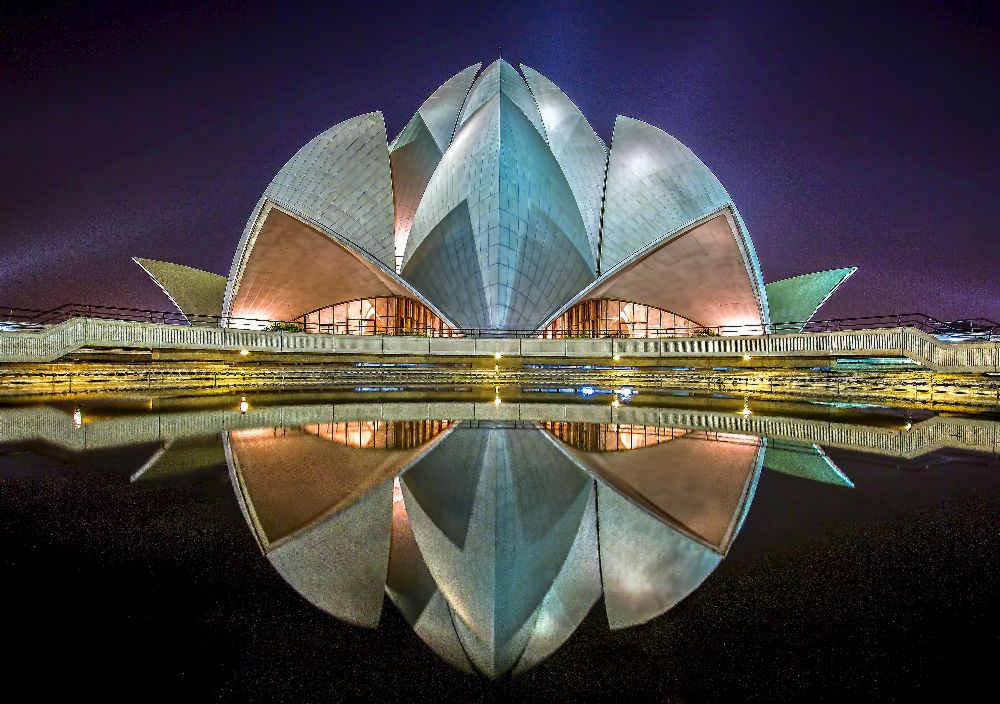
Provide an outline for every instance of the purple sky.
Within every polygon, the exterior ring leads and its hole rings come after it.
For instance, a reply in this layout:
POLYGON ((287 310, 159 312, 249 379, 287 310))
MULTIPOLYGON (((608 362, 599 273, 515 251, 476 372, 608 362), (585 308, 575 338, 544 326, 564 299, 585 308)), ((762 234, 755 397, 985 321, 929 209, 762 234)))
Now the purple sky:
POLYGON ((0 27, 0 289, 0 306, 44 307, 72 301, 170 310, 170 303, 129 259, 133 255, 164 259, 226 274, 246 220, 269 179, 302 144, 334 123, 370 110, 383 110, 391 140, 434 87, 473 62, 494 60, 502 43, 504 59, 528 64, 554 80, 580 107, 607 141, 617 113, 656 124, 691 147, 721 179, 745 217, 767 281, 848 264, 862 267, 820 312, 825 317, 920 311, 946 319, 984 315, 1000 321, 1000 229, 992 212, 1000 187, 1000 8, 990 2, 818 3, 555 3, 506 1, 435 6, 430 3, 362 3, 346 11, 340 3, 220 3, 213 9, 176 0, 135 9, 62 4, 7 13, 0 27))

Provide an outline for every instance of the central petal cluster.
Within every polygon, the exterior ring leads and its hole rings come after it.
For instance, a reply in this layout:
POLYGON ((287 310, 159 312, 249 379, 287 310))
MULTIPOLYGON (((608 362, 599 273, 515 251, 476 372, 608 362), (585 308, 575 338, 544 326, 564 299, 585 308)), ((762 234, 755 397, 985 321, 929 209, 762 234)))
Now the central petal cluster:
MULTIPOLYGON (((569 184, 538 128, 507 93, 515 80, 527 94, 527 88, 517 75, 505 81, 502 75, 511 68, 501 63, 498 90, 460 125, 457 135, 431 177, 416 212, 402 261, 402 275, 461 327, 532 329, 543 323, 561 304, 593 281, 597 272, 585 226, 569 184)), ((523 101, 541 122, 529 93, 523 101)))

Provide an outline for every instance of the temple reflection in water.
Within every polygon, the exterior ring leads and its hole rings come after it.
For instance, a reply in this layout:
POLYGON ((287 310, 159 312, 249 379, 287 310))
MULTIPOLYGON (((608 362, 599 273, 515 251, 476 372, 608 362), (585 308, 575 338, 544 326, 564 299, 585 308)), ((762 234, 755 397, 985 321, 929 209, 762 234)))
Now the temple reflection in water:
POLYGON ((610 628, 630 627, 660 616, 696 589, 728 553, 747 515, 762 469, 843 487, 854 486, 819 446, 860 451, 889 458, 913 458, 945 447, 992 453, 1000 442, 1000 424, 994 420, 933 416, 909 419, 875 412, 815 416, 815 406, 783 408, 781 413, 743 413, 732 399, 701 400, 698 406, 464 401, 461 397, 415 401, 373 398, 363 402, 272 405, 237 396, 220 404, 146 411, 35 406, 0 408, 0 447, 55 447, 78 453, 154 443, 159 445, 131 480, 154 481, 227 465, 243 513, 265 557, 295 590, 318 608, 346 622, 365 627, 378 626, 387 596, 423 641, 453 667, 492 676, 527 670, 558 650, 600 600, 610 628))
MULTIPOLYGON (((292 587, 317 607, 351 624, 377 627, 386 593, 423 641, 452 666, 492 677, 533 667, 561 646, 602 596, 610 628, 635 626, 664 613, 693 591, 716 568, 740 530, 765 459, 766 440, 757 436, 638 425, 558 421, 510 422, 419 420, 316 423, 295 428, 237 429, 225 434, 226 456, 242 507, 264 554, 292 587)), ((766 456, 781 470, 838 482, 830 461, 813 445, 783 443, 766 456)))

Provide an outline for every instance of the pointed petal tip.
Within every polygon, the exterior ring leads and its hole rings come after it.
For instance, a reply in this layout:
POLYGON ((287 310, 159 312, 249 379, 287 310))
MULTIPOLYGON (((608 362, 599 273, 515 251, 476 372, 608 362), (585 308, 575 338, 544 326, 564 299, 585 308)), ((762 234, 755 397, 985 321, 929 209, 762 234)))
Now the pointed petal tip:
POLYGON ((801 279, 813 278, 825 274, 832 274, 841 272, 845 272, 840 280, 841 284, 857 272, 859 268, 858 266, 850 266, 846 267, 832 268, 792 276, 770 282, 768 285, 783 282, 789 282, 801 279))

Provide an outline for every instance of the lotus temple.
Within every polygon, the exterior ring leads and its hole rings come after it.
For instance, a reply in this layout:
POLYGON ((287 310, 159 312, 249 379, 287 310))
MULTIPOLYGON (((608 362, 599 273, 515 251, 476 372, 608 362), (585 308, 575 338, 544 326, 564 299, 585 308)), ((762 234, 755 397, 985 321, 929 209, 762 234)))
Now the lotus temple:
POLYGON ((486 68, 476 63, 450 78, 426 99, 399 135, 389 141, 381 112, 372 112, 340 122, 305 144, 274 177, 250 214, 227 277, 176 264, 135 258, 192 324, 264 330, 280 321, 316 333, 453 336, 485 331, 544 337, 660 337, 797 332, 855 268, 839 268, 765 284, 754 247, 741 216, 723 185, 694 153, 671 135, 636 118, 617 116, 609 148, 570 98, 538 71, 497 60, 486 68))

